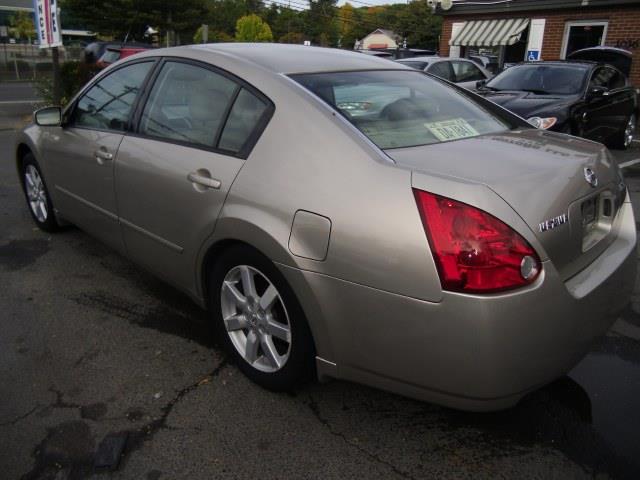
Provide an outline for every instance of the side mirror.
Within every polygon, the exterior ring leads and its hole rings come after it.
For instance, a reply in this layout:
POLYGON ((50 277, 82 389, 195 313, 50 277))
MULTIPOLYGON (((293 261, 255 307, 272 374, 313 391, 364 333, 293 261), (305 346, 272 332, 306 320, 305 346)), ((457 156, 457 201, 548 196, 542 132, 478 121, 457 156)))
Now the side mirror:
POLYGON ((51 107, 47 107, 37 110, 34 114, 35 123, 40 126, 60 126, 62 121, 62 108, 58 106, 51 107))
POLYGON ((589 89, 587 93, 586 98, 589 100, 591 100, 609 95, 609 89, 603 86, 597 86, 589 89))
POLYGON ((485 86, 487 82, 487 80, 480 80, 476 82, 476 88, 479 89, 485 86))

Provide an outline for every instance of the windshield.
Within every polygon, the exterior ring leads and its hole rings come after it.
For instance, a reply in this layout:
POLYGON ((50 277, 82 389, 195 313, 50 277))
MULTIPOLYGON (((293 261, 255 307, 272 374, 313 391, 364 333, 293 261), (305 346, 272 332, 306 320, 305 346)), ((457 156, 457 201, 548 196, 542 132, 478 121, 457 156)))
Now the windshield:
POLYGON ((529 91, 541 94, 576 94, 581 92, 588 69, 579 65, 552 65, 528 64, 514 66, 502 72, 487 83, 486 87, 492 90, 506 90, 529 91))
POLYGON ((420 72, 404 71, 367 71, 293 75, 292 78, 317 95, 338 111, 379 147, 383 149, 416 146, 468 138, 484 134, 503 132, 509 129, 507 122, 485 109, 468 97, 442 82, 420 72))

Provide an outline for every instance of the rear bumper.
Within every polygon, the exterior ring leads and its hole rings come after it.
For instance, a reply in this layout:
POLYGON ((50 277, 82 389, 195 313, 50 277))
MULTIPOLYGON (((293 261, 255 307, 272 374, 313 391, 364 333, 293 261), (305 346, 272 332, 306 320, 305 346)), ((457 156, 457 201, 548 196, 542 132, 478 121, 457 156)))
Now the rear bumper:
POLYGON ((636 262, 636 233, 631 204, 626 202, 621 210, 618 237, 594 263, 567 282, 563 282, 550 262, 545 263, 540 278, 530 287, 507 294, 480 296, 446 293, 440 303, 431 303, 378 290, 315 273, 298 271, 314 295, 332 347, 334 368, 327 370, 325 362, 319 362, 320 373, 360 382, 420 399, 466 410, 495 410, 513 405, 524 395, 566 373, 586 354, 594 341, 605 333, 627 303, 635 282, 636 262))

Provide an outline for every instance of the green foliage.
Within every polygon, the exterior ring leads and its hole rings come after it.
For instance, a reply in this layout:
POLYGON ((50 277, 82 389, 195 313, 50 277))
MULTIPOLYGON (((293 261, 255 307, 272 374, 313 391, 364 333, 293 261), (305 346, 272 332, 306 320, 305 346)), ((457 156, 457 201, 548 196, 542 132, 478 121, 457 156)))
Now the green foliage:
POLYGON ((338 25, 336 21, 336 14, 338 10, 336 7, 337 0, 309 0, 309 10, 303 12, 304 19, 306 27, 306 33, 310 35, 313 42, 323 46, 333 46, 337 43, 338 37, 338 25))
POLYGON ((269 42, 273 41, 273 36, 269 25, 258 16, 254 14, 250 14, 239 18, 236 24, 235 40, 241 42, 269 42))
MULTIPOLYGON (((77 92, 99 71, 99 67, 76 61, 63 62, 60 66, 61 88, 61 105, 66 105, 77 92)), ((54 104, 53 93, 53 81, 52 77, 41 77, 36 84, 35 87, 42 99, 48 104, 54 104)))
POLYGON ((75 25, 80 24, 85 28, 99 33, 104 36, 122 39, 129 34, 130 39, 142 40, 147 26, 152 26, 159 29, 163 35, 167 30, 188 34, 190 39, 198 26, 202 24, 202 20, 207 10, 206 6, 207 0, 181 0, 180 2, 160 0, 60 0, 60 6, 66 17, 70 17, 75 25))
MULTIPOLYGON (((231 42, 235 39, 233 37, 222 31, 213 31, 209 28, 207 43, 226 42, 231 42)), ((202 38, 203 30, 202 32, 202 26, 197 29, 192 41, 196 44, 202 43, 203 37, 202 38)))
POLYGON ((306 36, 302 33, 298 32, 289 32, 289 33, 282 35, 278 40, 279 43, 298 44, 303 44, 305 40, 307 40, 306 36))
POLYGON ((201 42, 201 34, 198 30, 202 24, 209 24, 209 42, 229 41, 235 38, 244 41, 277 41, 291 43, 301 43, 305 40, 311 40, 313 44, 353 49, 354 43, 378 28, 394 31, 402 38, 407 38, 408 47, 423 48, 438 48, 442 19, 432 13, 425 0, 417 0, 389 5, 356 7, 348 2, 338 8, 336 0, 309 0, 309 9, 301 9, 299 0, 288 8, 283 0, 265 5, 262 0, 182 0, 178 3, 163 0, 60 0, 63 13, 63 23, 67 19, 77 28, 91 29, 105 36, 121 39, 130 31, 130 38, 140 40, 147 25, 160 29, 162 36, 169 29, 197 43, 201 42), (271 34, 267 34, 264 26, 257 30, 259 23, 256 18, 266 25, 271 34), (252 17, 250 21, 244 19, 239 30, 238 23, 244 17, 252 17))
POLYGON ((31 14, 25 11, 19 11, 10 17, 9 21, 10 25, 10 32, 13 37, 20 39, 32 39, 36 37, 34 20, 31 14))

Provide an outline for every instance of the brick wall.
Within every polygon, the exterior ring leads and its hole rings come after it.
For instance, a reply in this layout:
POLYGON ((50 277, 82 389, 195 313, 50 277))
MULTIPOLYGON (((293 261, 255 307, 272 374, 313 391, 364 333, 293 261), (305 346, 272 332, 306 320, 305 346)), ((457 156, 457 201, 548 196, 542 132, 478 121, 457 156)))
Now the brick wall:
POLYGON ((453 23, 471 20, 492 19, 518 17, 531 18, 545 18, 546 22, 541 56, 543 60, 560 60, 565 25, 566 21, 585 20, 608 20, 608 29, 605 44, 609 46, 616 46, 617 42, 636 41, 636 45, 621 46, 631 51, 634 56, 630 77, 631 84, 640 88, 640 7, 618 7, 614 9, 596 9, 562 10, 504 13, 498 13, 482 15, 475 14, 471 17, 467 16, 448 16, 444 18, 440 47, 440 55, 445 56, 449 54, 449 43, 453 23))

